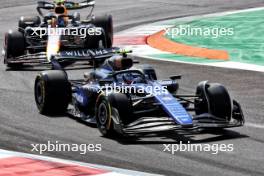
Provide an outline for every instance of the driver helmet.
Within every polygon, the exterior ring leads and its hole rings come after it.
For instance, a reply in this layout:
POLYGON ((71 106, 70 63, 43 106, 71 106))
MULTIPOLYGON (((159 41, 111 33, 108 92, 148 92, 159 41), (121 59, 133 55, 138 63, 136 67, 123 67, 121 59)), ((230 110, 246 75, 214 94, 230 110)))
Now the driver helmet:
POLYGON ((123 57, 122 55, 113 55, 111 58, 106 60, 106 64, 104 64, 111 68, 110 70, 117 71, 128 69, 132 67, 133 65, 133 60, 130 58, 123 57))
POLYGON ((55 7, 54 11, 57 17, 57 19, 55 19, 51 20, 51 26, 54 27, 66 27, 68 23, 68 17, 65 17, 66 14, 67 16, 67 10, 65 6, 64 7, 65 0, 55 0, 54 3, 55 3, 55 7))
POLYGON ((104 65, 107 65, 111 70, 116 71, 122 70, 122 61, 123 57, 120 55, 113 55, 111 58, 106 60, 106 64, 104 65))
POLYGON ((145 83, 144 79, 139 75, 133 75, 133 73, 125 73, 122 77, 124 81, 125 84, 132 84, 141 83, 145 83))
POLYGON ((125 84, 132 84, 134 81, 134 77, 131 73, 127 73, 123 75, 123 79, 125 84))

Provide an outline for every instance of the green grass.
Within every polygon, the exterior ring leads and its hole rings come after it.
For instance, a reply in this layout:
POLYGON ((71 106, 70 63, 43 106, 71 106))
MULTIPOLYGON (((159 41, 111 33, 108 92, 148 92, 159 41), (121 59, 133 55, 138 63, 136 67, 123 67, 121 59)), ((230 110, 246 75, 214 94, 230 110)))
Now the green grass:
MULTIPOLYGON (((176 26, 183 25, 190 25, 191 28, 198 27, 203 29, 208 28, 229 28, 233 29, 233 35, 229 35, 221 36, 214 38, 213 36, 191 35, 175 36, 177 37, 172 38, 172 35, 166 35, 167 38, 174 41, 190 45, 208 48, 225 50, 229 53, 231 61, 235 61, 239 62, 255 64, 260 65, 264 65, 264 12, 262 9, 261 11, 247 12, 240 13, 218 17, 214 17, 196 20, 189 22, 175 22, 176 26)), ((183 59, 182 57, 174 55, 175 59, 183 59)), ((195 61, 195 58, 186 58, 186 61, 190 59, 195 61)), ((207 61, 212 62, 211 59, 207 61)))

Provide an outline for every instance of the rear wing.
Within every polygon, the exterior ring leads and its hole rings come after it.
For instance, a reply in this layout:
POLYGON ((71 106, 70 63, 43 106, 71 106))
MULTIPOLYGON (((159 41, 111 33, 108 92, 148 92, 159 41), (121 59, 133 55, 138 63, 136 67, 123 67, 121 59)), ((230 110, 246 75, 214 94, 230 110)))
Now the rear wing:
MULTIPOLYGON (((95 5, 95 1, 93 0, 84 0, 80 2, 66 1, 65 0, 64 4, 68 11, 69 10, 76 10, 85 8, 92 7, 92 8, 91 12, 92 11, 95 5)), ((54 3, 49 2, 45 1, 38 1, 37 10, 40 15, 43 16, 43 14, 42 9, 47 10, 53 10, 55 8, 56 4, 54 3)))
POLYGON ((116 54, 128 55, 126 54, 128 53, 132 53, 132 51, 130 50, 123 50, 119 48, 115 47, 111 48, 99 49, 82 49, 76 50, 62 51, 60 52, 56 55, 52 56, 51 61, 50 61, 53 68, 54 69, 62 69, 61 64, 59 63, 68 62, 80 62, 84 61, 85 62, 90 62, 94 67, 98 64, 96 63, 101 63, 105 61, 107 59, 111 57, 116 54))
POLYGON ((96 60, 99 61, 104 60, 116 54, 120 53, 120 48, 114 47, 115 48, 97 49, 80 49, 76 50, 62 51, 55 55, 56 60, 60 61, 58 62, 69 61, 92 61, 96 60))
MULTIPOLYGON (((58 64, 60 64, 64 62, 72 62, 72 63, 81 61, 82 62, 94 63, 98 62, 99 63, 111 57, 115 54, 120 54, 127 55, 125 54, 130 53, 133 51, 127 50, 123 50, 119 48, 115 47, 111 48, 101 49, 82 49, 72 50, 62 51, 55 55, 52 55, 53 60, 55 59, 58 64)), ((15 63, 28 64, 33 65, 31 64, 38 65, 48 65, 53 64, 52 61, 47 59, 47 53, 45 52, 39 52, 41 53, 28 54, 17 57, 11 58, 8 61, 8 63, 15 63)))

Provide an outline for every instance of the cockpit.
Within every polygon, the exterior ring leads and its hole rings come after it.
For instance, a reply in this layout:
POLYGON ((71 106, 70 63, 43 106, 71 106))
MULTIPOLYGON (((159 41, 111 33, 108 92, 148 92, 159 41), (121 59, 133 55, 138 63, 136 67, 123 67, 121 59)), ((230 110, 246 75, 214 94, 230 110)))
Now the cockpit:
POLYGON ((124 70, 126 71, 121 71, 114 74, 114 80, 118 83, 127 84, 125 85, 138 84, 146 84, 147 82, 145 76, 141 71, 137 70, 124 70))

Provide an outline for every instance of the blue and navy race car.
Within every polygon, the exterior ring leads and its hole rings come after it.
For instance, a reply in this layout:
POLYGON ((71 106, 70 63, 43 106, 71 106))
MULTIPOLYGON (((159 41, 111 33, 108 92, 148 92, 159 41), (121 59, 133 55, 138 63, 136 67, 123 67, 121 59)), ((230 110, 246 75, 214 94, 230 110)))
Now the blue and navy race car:
POLYGON ((214 128, 226 128, 243 126, 244 122, 243 114, 239 103, 231 98, 227 90, 223 85, 216 83, 210 83, 203 81, 198 84, 195 95, 188 95, 178 94, 179 85, 177 81, 182 76, 178 75, 172 76, 167 80, 157 80, 157 76, 154 69, 148 65, 143 65, 136 68, 134 66, 137 62, 128 56, 127 52, 121 51, 117 49, 96 49, 98 50, 74 51, 77 53, 87 53, 84 55, 78 56, 79 60, 87 60, 93 64, 91 71, 84 74, 84 78, 79 80, 69 80, 66 72, 62 68, 58 62, 61 59, 66 59, 72 57, 72 54, 51 60, 53 66, 53 70, 43 71, 37 75, 35 82, 35 100, 40 113, 46 115, 51 115, 61 113, 67 113, 88 123, 95 123, 100 131, 105 136, 112 136, 117 134, 128 135, 142 135, 146 134, 173 131, 190 131, 199 129, 214 128))

